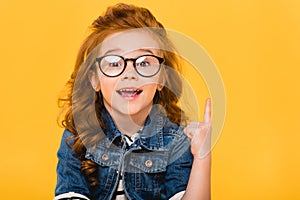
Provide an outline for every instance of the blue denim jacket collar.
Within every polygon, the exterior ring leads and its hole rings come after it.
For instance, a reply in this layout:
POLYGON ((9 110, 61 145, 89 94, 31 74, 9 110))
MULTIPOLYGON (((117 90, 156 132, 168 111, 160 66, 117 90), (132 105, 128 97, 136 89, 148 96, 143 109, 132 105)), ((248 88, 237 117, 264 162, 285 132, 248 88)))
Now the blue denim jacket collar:
MULTIPOLYGON (((159 105, 154 105, 151 110, 147 118, 142 131, 140 134, 140 138, 137 142, 137 144, 149 150, 163 150, 164 145, 163 138, 163 128, 165 123, 167 119, 165 111, 163 107, 159 105)), ((112 118, 107 110, 105 110, 106 117, 108 123, 106 124, 107 128, 106 135, 107 139, 106 146, 108 149, 115 141, 124 137, 120 131, 116 127, 112 118)))
POLYGON ((105 108, 105 114, 107 121, 106 126, 107 130, 106 130, 105 134, 108 140, 109 141, 107 145, 109 145, 106 147, 109 147, 116 139, 121 137, 122 135, 121 133, 117 128, 114 123, 112 118, 107 110, 105 108))

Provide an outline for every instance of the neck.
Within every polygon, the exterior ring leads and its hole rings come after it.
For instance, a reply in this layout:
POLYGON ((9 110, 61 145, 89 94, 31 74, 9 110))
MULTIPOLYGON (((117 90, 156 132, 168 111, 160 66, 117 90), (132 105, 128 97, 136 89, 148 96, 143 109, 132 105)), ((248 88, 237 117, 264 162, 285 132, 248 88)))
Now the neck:
POLYGON ((144 111, 134 115, 130 115, 118 112, 119 111, 114 111, 108 110, 116 126, 122 134, 124 134, 128 136, 132 136, 133 134, 137 132, 143 127, 147 117, 149 115, 150 109, 145 111, 144 111))

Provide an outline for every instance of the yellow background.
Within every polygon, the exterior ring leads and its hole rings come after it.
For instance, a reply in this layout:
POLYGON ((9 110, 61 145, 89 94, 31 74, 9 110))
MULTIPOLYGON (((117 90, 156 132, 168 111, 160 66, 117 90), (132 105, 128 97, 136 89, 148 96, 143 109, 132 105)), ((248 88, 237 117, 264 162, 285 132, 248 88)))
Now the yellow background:
MULTIPOLYGON (((228 1, 218 0, 165 0, 137 1, 123 1, 148 7, 160 21, 168 28, 176 30, 192 37, 206 49, 217 65, 223 78, 227 96, 227 115, 222 135, 213 151, 212 184, 212 199, 299 199, 300 162, 299 153, 300 96, 299 92, 300 78, 300 0, 232 0, 228 1)), ((62 129, 56 125, 57 108, 56 100, 71 72, 78 49, 86 34, 87 26, 110 5, 119 1, 97 0, 44 0, 40 1, 34 0, 7 0, 0 3, 0 43, 1 69, 0 78, 1 106, 0 181, 0 199, 52 199, 56 179, 56 153, 60 140, 62 129)))

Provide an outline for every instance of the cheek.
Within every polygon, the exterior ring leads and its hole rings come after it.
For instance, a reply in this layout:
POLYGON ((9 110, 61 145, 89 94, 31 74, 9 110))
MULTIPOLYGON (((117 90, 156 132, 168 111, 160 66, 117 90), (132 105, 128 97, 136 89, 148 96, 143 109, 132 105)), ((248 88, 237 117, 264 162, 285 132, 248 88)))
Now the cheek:
POLYGON ((154 97, 155 93, 157 89, 157 84, 150 84, 146 86, 145 85, 145 89, 148 91, 148 95, 152 97, 154 97))
POLYGON ((115 91, 117 83, 117 81, 113 79, 105 77, 101 78, 100 79, 100 90, 101 90, 103 95, 107 98, 111 98, 112 93, 115 91))
POLYGON ((113 90, 115 87, 117 83, 117 82, 118 81, 113 78, 102 76, 99 78, 100 82, 101 89, 103 89, 110 88, 108 89, 113 90))

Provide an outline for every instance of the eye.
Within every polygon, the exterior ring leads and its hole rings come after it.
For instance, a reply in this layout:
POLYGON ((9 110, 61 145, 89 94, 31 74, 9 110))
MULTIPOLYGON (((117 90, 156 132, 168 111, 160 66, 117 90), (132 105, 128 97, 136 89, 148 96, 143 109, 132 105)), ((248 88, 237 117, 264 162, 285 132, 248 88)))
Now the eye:
POLYGON ((101 64, 104 66, 111 67, 119 67, 123 66, 124 61, 123 60, 121 57, 117 56, 105 56, 107 57, 103 57, 105 58, 103 59, 101 64))
POLYGON ((120 67, 121 65, 121 63, 117 62, 110 62, 109 65, 109 67, 120 67))
POLYGON ((147 56, 143 56, 141 57, 136 60, 136 65, 142 67, 147 67, 152 65, 153 64, 153 60, 152 62, 151 57, 147 56))
POLYGON ((147 61, 144 61, 137 64, 142 67, 146 67, 151 65, 152 64, 147 61))

